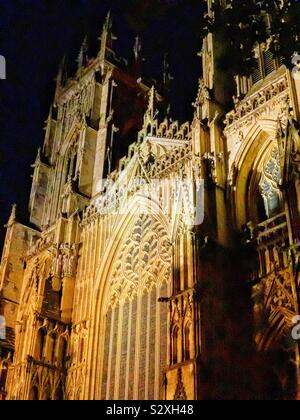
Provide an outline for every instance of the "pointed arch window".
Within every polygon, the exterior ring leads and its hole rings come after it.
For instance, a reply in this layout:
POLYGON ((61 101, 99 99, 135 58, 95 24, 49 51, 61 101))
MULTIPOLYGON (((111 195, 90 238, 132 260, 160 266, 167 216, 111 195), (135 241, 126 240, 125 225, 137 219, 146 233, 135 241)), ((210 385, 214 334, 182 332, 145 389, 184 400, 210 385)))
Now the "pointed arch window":
POLYGON ((47 335, 46 331, 42 328, 41 327, 38 331, 37 336, 36 350, 35 354, 37 359, 41 361, 44 357, 45 346, 46 342, 46 335, 47 335))
POLYGON ((162 389, 163 371, 167 366, 170 356, 168 349, 169 316, 168 305, 160 302, 158 298, 170 295, 171 269, 171 251, 166 230, 160 221, 148 214, 142 214, 137 216, 130 230, 120 245, 118 256, 112 266, 104 309, 105 319, 101 383, 101 399, 136 399, 143 400, 159 399, 162 389))
POLYGON ((53 334, 49 334, 47 338, 48 339, 47 354, 47 361, 51 364, 55 363, 55 350, 56 336, 53 334))
POLYGON ((65 366, 64 365, 67 359, 68 343, 66 337, 61 336, 59 339, 58 350, 58 361, 61 366, 65 366))
POLYGON ((71 149, 68 155, 66 169, 66 181, 71 180, 75 180, 76 178, 77 158, 78 160, 77 152, 73 149, 71 149))

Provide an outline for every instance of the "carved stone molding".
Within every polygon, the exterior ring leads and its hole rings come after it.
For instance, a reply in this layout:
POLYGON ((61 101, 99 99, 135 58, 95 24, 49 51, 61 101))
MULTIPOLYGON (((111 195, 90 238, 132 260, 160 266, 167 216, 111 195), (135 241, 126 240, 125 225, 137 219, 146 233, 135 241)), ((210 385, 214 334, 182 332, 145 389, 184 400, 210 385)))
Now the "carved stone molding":
POLYGON ((149 215, 140 215, 137 220, 122 247, 118 258, 115 262, 112 269, 112 273, 109 284, 109 296, 107 302, 109 305, 113 306, 122 299, 132 298, 138 293, 143 293, 145 289, 149 290, 156 285, 169 280, 171 273, 171 248, 166 231, 159 222, 149 215))
POLYGON ((244 125, 248 125, 258 120, 268 109, 273 110, 277 107, 281 107, 283 110, 283 114, 286 113, 289 98, 288 93, 288 81, 286 75, 280 77, 249 97, 247 97, 241 101, 237 101, 235 109, 226 115, 225 123, 226 125, 225 133, 227 136, 240 131, 244 125))

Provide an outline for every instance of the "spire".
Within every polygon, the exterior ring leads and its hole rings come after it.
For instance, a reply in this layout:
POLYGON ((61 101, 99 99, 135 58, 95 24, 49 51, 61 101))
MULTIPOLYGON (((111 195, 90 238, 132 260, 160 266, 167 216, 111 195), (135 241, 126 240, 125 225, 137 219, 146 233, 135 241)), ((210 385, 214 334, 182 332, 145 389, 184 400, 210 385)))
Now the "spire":
POLYGON ((49 109, 48 117, 47 118, 44 122, 45 126, 44 125, 44 129, 46 132, 46 138, 48 133, 49 135, 49 132, 51 125, 53 113, 53 106, 51 105, 49 109))
POLYGON ((11 213, 7 224, 6 227, 11 227, 16 221, 16 208, 17 208, 16 204, 13 204, 12 207, 11 213))
POLYGON ((146 113, 146 115, 150 117, 152 121, 153 120, 154 120, 158 112, 155 108, 156 100, 156 91, 154 86, 153 85, 149 92, 149 96, 148 107, 146 113))
POLYGON ((32 168, 36 168, 41 162, 41 148, 38 148, 37 155, 35 161, 31 166, 32 168))
POLYGON ((139 36, 138 35, 135 39, 134 47, 133 50, 136 63, 137 62, 138 62, 141 57, 140 56, 140 55, 142 48, 141 40, 139 36))
POLYGON ((59 66, 59 68, 57 76, 55 80, 56 82, 55 99, 55 101, 65 81, 66 71, 66 56, 64 55, 59 66))
POLYGON ((53 106, 51 105, 49 109, 48 117, 47 118, 46 122, 48 125, 50 121, 51 122, 53 110, 53 106))
POLYGON ((50 152, 49 148, 50 144, 51 133, 53 113, 53 107, 51 104, 49 111, 48 117, 46 121, 45 122, 45 128, 44 126, 45 135, 43 149, 43 154, 46 156, 48 156, 48 152, 50 152))
POLYGON ((111 33, 112 25, 112 18, 111 11, 109 10, 106 17, 103 28, 103 31, 105 31, 109 33, 110 31, 111 33))
POLYGON ((36 158, 35 164, 39 164, 41 161, 41 149, 39 146, 36 158))
POLYGON ((65 72, 66 56, 64 55, 59 66, 59 68, 58 73, 56 79, 57 86, 61 86, 62 85, 65 72))
POLYGON ((112 16, 110 11, 109 11, 106 17, 103 27, 101 37, 100 36, 101 43, 99 55, 101 62, 102 63, 103 63, 106 57, 106 52, 107 48, 111 49, 112 47, 112 42, 117 39, 113 34, 112 31, 112 16))
POLYGON ((168 53, 166 53, 164 54, 163 65, 163 84, 165 88, 168 88, 171 81, 175 79, 174 78, 171 74, 170 71, 170 66, 168 53))
POLYGON ((130 57, 129 66, 129 70, 132 76, 136 78, 138 80, 140 79, 142 74, 143 74, 143 64, 145 60, 142 56, 142 44, 140 36, 136 36, 134 40, 132 51, 132 55, 130 57))
POLYGON ((85 37, 81 46, 77 60, 78 66, 78 70, 83 66, 86 64, 87 53, 88 49, 87 37, 85 37))
POLYGON ((228 0, 207 0, 208 14, 205 14, 203 24, 207 25, 207 33, 203 40, 202 49, 199 55, 202 60, 202 78, 200 84, 198 97, 196 103, 202 106, 202 112, 203 118, 211 120, 214 118, 216 111, 223 113, 226 108, 232 103, 232 97, 235 92, 235 85, 233 77, 228 70, 223 70, 221 63, 226 53, 227 39, 224 38, 223 28, 217 25, 212 31, 213 22, 217 21, 224 11, 223 9, 227 7, 228 0))

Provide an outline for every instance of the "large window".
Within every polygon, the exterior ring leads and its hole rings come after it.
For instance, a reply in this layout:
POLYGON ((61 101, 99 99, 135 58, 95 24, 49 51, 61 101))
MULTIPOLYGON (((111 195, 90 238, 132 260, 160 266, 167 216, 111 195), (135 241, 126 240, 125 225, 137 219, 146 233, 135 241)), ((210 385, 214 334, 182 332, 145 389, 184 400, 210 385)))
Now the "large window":
POLYGON ((168 355, 168 340, 169 334, 168 325, 169 307, 167 303, 159 302, 159 298, 169 296, 171 283, 171 250, 166 231, 160 223, 149 215, 142 215, 137 218, 128 237, 124 238, 124 243, 112 267, 112 271, 108 283, 109 292, 106 301, 103 353, 101 399, 127 399, 152 400, 161 398, 163 378, 163 371, 167 367, 168 355))

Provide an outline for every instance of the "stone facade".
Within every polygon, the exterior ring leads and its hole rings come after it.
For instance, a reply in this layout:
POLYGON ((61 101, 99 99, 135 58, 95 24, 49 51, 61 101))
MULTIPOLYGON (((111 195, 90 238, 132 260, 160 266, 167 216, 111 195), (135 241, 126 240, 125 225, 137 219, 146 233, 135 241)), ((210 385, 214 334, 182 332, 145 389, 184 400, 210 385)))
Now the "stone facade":
POLYGON ((30 218, 27 225, 19 223, 14 206, 9 222, 0 270, 0 313, 6 321, 6 338, 0 341, 0 399, 14 400, 161 399, 296 398, 298 394, 299 348, 291 339, 292 317, 298 313, 299 286, 300 156, 300 82, 292 77, 290 71, 273 60, 273 68, 255 83, 251 78, 236 78, 237 92, 233 110, 227 113, 222 105, 231 92, 217 66, 218 49, 211 33, 204 41, 202 50, 203 72, 195 104, 195 114, 192 122, 181 125, 164 117, 158 110, 162 99, 155 89, 149 87, 123 66, 112 49, 111 19, 108 15, 103 28, 100 51, 94 60, 86 60, 84 45, 80 53, 78 71, 72 80, 65 81, 63 66, 59 72, 54 102, 46 124, 45 141, 36 158, 29 206, 30 218), (119 154, 127 149, 125 158, 119 154))

